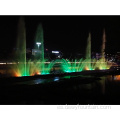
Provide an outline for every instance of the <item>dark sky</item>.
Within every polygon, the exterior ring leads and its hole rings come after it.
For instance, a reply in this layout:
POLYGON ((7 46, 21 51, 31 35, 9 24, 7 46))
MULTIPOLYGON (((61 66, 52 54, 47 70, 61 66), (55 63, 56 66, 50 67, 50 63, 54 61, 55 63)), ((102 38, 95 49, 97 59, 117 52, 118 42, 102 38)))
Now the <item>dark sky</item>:
MULTIPOLYGON (((60 50, 63 52, 73 52, 84 53, 86 46, 87 39, 89 31, 90 32, 91 32, 92 47, 92 51, 96 52, 100 52, 101 45, 102 43, 102 38, 103 30, 105 27, 107 43, 106 44, 106 52, 113 52, 120 51, 120 16, 24 16, 26 28, 27 46, 29 48, 33 48, 35 34, 37 27, 39 23, 42 23, 44 31, 44 42, 45 48, 47 48, 50 50, 60 50)), ((1 43, 0 44, 0 48, 11 48, 15 47, 15 43, 17 36, 17 31, 18 21, 20 16, 0 16, 0 39, 1 43)))

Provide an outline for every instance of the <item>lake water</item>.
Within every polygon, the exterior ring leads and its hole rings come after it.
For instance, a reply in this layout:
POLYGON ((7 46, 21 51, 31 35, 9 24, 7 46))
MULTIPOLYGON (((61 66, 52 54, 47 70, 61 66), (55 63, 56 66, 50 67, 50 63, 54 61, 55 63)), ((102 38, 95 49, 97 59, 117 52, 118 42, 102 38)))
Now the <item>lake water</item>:
POLYGON ((67 75, 69 76, 57 77, 59 76, 49 78, 49 79, 43 79, 37 78, 32 80, 22 81, 17 81, 7 82, 3 84, 1 82, 0 93, 1 98, 0 100, 0 104, 13 104, 11 105, 18 104, 27 104, 33 105, 31 104, 44 105, 52 105, 71 104, 69 105, 76 104, 85 104, 85 105, 89 104, 94 105, 92 104, 104 105, 106 104, 113 105, 117 104, 118 106, 120 103, 120 75, 108 75, 100 77, 83 75, 77 76, 71 76, 67 75))

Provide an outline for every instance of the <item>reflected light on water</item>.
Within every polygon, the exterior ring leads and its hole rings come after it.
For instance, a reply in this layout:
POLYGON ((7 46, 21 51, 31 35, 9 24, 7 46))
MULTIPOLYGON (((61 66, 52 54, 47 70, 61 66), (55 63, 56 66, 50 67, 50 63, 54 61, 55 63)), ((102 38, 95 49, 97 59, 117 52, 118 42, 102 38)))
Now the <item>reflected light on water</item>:
POLYGON ((34 84, 39 84, 43 83, 44 80, 40 79, 36 79, 38 80, 34 80, 34 84))
POLYGON ((120 75, 116 75, 115 77, 114 75, 114 80, 120 80, 120 75))
POLYGON ((59 77, 55 77, 54 80, 54 81, 58 81, 60 78, 59 77))

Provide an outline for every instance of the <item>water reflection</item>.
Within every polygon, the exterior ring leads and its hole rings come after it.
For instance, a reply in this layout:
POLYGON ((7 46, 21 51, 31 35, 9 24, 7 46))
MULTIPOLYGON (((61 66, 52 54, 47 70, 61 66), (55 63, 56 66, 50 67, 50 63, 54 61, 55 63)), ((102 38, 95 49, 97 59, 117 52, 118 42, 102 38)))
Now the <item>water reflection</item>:
POLYGON ((106 77, 101 77, 101 80, 99 82, 101 89, 101 93, 104 94, 105 94, 105 90, 106 82, 106 77))
MULTIPOLYGON (((20 91, 22 87, 23 89, 24 87, 24 91, 28 90, 28 94, 30 92, 34 95, 34 92, 36 92, 38 92, 41 97, 37 100, 48 102, 47 104, 51 103, 50 104, 54 103, 59 104, 67 104, 65 103, 72 104, 116 104, 116 103, 120 104, 120 97, 119 99, 120 94, 119 90, 120 92, 120 75, 108 75, 100 77, 91 76, 87 77, 89 76, 68 76, 70 75, 66 76, 58 77, 58 76, 47 79, 43 79, 37 78, 33 80, 17 82, 14 84, 18 85, 19 83, 20 91), (43 86, 42 88, 42 84, 46 84, 48 85, 43 85, 44 87, 43 86), (49 82, 51 84, 48 84, 49 82), (29 85, 32 85, 32 88, 31 86, 29 85), (34 87, 33 87, 34 85, 36 86, 34 87), (33 92, 33 88, 34 88, 34 90, 33 92), (45 98, 44 100, 42 99, 45 98), (31 91, 29 91, 30 89, 31 91)), ((38 98, 37 96, 36 98, 38 98)))
MULTIPOLYGON (((97 80, 97 77, 96 80, 93 82, 85 84, 87 83, 84 83, 78 84, 79 89, 83 89, 83 90, 87 89, 85 90, 90 90, 90 91, 94 89, 94 92, 98 92, 104 94, 105 94, 106 90, 106 85, 107 87, 108 83, 112 83, 116 81, 116 82, 119 81, 120 81, 120 75, 110 75, 106 76, 100 77, 100 80, 97 80)), ((58 76, 48 79, 38 79, 27 81, 16 82, 15 85, 17 84, 18 85, 33 85, 42 84, 46 83, 44 84, 51 82, 65 81, 67 79, 71 79, 71 77, 69 76, 65 76, 61 78, 62 77, 56 77, 58 76)), ((78 87, 76 86, 75 86, 73 87, 78 87)), ((92 77, 91 78, 92 80, 92 77)), ((73 82, 74 84, 74 81, 73 82)))
POLYGON ((55 77, 54 80, 55 81, 59 81, 60 78, 59 77, 55 77))
POLYGON ((120 81, 120 75, 108 75, 103 77, 107 80, 105 81, 111 82, 109 81, 113 82, 116 81, 120 81))
POLYGON ((120 75, 115 75, 113 79, 116 80, 118 80, 119 82, 120 78, 120 75))
POLYGON ((34 84, 40 84, 44 82, 44 80, 42 79, 36 79, 38 80, 34 80, 34 84))
POLYGON ((26 81, 16 82, 12 84, 14 85, 29 85, 42 84, 46 83, 59 81, 61 79, 58 77, 53 77, 55 78, 45 79, 42 78, 41 80, 40 78, 38 79, 39 78, 32 80, 26 81))
MULTIPOLYGON (((101 89, 100 89, 103 95, 104 94, 106 97, 107 100, 110 96, 111 99, 115 99, 114 98, 113 96, 118 97, 118 93, 119 95, 118 91, 120 91, 120 75, 109 75, 101 77, 101 79, 102 80, 98 81, 100 86, 101 86, 101 89)), ((111 100, 112 102, 114 101, 112 100, 111 100)))

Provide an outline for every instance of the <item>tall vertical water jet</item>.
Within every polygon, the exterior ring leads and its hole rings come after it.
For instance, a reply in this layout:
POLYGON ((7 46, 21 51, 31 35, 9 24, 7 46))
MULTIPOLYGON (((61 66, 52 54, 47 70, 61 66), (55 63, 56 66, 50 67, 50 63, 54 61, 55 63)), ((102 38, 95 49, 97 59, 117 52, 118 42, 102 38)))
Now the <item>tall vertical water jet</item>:
POLYGON ((103 31, 102 43, 101 52, 101 61, 100 59, 101 63, 101 69, 106 69, 110 67, 108 66, 106 61, 105 58, 105 49, 106 39, 105 28, 103 31))
POLYGON ((110 63, 109 65, 105 59, 105 47, 106 39, 105 28, 103 31, 102 43, 101 52, 101 57, 98 61, 97 59, 96 66, 97 67, 100 69, 109 69, 111 65, 110 63))
POLYGON ((17 55, 15 56, 17 60, 17 65, 15 66, 16 76, 25 76, 29 75, 29 71, 26 70, 26 32, 24 18, 22 17, 20 17, 18 24, 17 40, 16 46, 17 50, 17 55))
POLYGON ((105 47, 106 39, 105 30, 104 28, 103 33, 102 44, 101 53, 101 57, 103 60, 104 62, 105 60, 105 47))
POLYGON ((85 63, 86 61, 86 65, 85 69, 88 70, 92 70, 91 65, 91 34, 90 32, 87 40, 86 54, 86 58, 85 63))
POLYGON ((86 59, 91 59, 91 35, 90 32, 87 40, 86 55, 86 59))
POLYGON ((44 75, 45 70, 44 69, 45 65, 44 64, 45 60, 44 62, 44 43, 43 30, 42 24, 39 24, 37 28, 35 39, 35 49, 39 50, 38 51, 38 56, 40 61, 38 62, 40 62, 39 69, 42 69, 40 70, 42 75, 43 73, 44 75))

